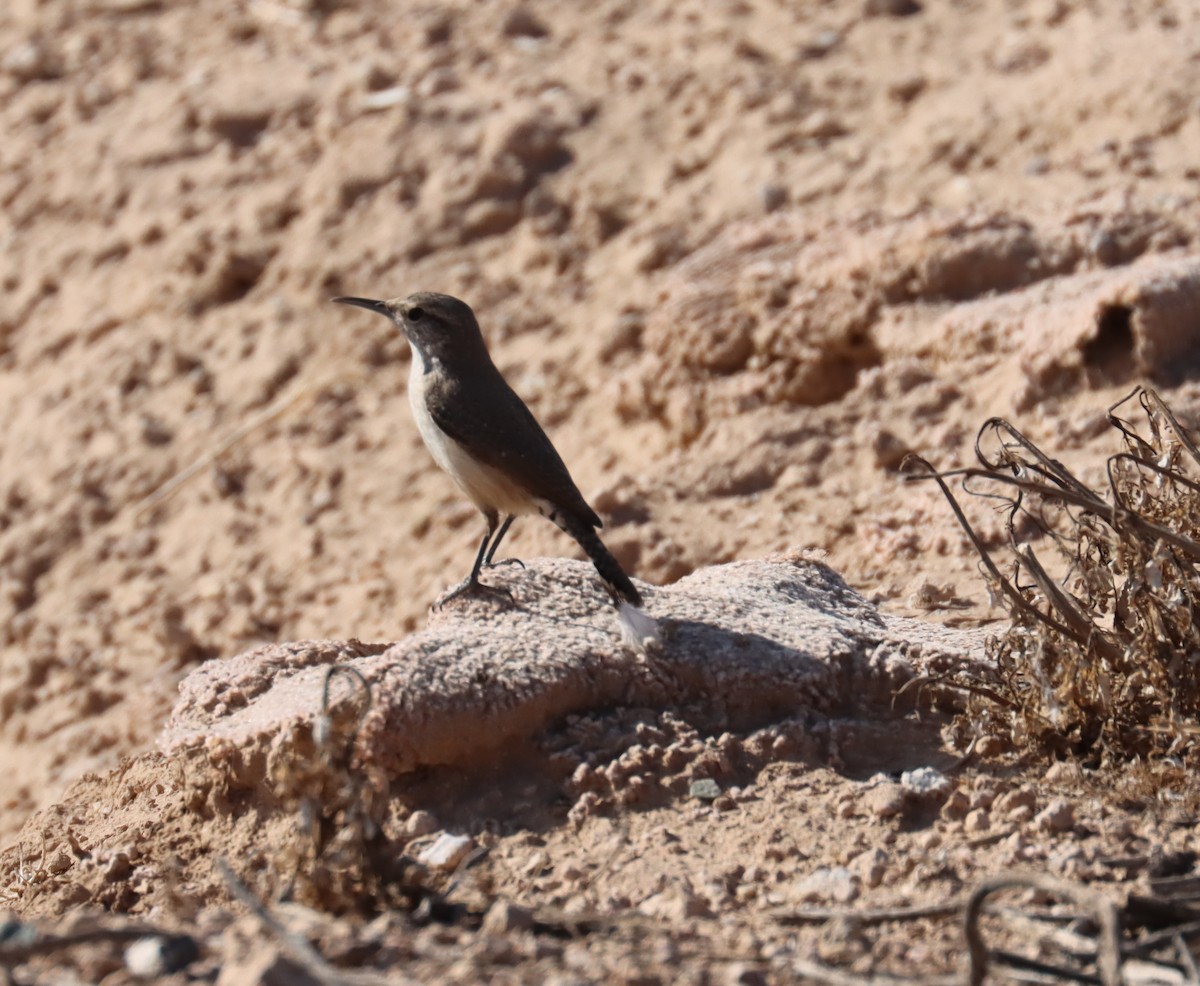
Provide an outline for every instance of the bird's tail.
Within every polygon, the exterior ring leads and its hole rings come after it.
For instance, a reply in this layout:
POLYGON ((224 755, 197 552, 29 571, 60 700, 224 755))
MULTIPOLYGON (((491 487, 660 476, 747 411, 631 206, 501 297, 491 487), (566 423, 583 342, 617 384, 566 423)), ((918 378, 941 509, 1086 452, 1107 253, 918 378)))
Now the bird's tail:
POLYGON ((551 518, 584 549, 607 587, 617 609, 623 640, 641 650, 648 641, 657 640, 657 622, 642 610, 642 597, 620 565, 601 540, 592 525, 559 511, 551 518))
POLYGON ((618 617, 623 641, 631 647, 639 651, 645 651, 647 644, 658 641, 658 625, 655 619, 641 609, 621 600, 618 604, 618 617))

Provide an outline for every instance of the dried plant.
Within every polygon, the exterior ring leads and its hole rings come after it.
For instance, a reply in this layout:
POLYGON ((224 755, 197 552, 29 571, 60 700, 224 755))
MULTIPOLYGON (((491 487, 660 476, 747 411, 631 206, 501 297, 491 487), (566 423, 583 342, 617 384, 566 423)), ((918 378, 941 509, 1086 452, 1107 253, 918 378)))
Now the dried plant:
POLYGON ((270 767, 276 794, 284 806, 294 809, 298 823, 295 837, 282 851, 276 865, 288 875, 289 883, 281 895, 333 913, 351 910, 369 912, 394 902, 405 861, 382 832, 388 801, 388 780, 378 771, 368 771, 355 764, 355 745, 362 719, 373 700, 368 684, 356 670, 335 665, 326 676, 321 712, 311 730, 301 726, 286 755, 276 758, 270 767), (353 693, 338 703, 331 702, 331 692, 338 677, 348 679, 355 687, 353 693))
POLYGON ((1011 737, 1016 747, 1099 759, 1162 752, 1190 754, 1200 737, 1200 633, 1195 620, 1200 589, 1200 451, 1157 392, 1141 388, 1108 409, 1108 422, 1120 435, 1126 449, 1108 459, 1105 486, 1094 491, 1005 420, 990 419, 975 441, 980 466, 941 473, 919 456, 907 460, 911 478, 937 481, 980 558, 989 585, 1004 599, 1012 619, 1010 630, 990 642, 988 667, 963 672, 959 683, 969 692, 968 710, 955 725, 962 741, 982 732, 1011 737), (965 492, 999 502, 1007 513, 1007 543, 992 549, 977 532, 946 481, 959 476, 965 492), (1137 426, 1117 414, 1135 398, 1142 412, 1137 426))

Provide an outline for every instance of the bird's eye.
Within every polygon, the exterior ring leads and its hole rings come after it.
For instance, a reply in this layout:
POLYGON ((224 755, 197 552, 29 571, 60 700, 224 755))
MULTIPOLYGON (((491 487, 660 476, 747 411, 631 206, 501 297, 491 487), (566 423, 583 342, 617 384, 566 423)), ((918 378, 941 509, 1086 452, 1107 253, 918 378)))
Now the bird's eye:
POLYGON ((409 310, 407 314, 410 321, 420 321, 424 316, 424 310, 419 307, 414 307, 409 310))

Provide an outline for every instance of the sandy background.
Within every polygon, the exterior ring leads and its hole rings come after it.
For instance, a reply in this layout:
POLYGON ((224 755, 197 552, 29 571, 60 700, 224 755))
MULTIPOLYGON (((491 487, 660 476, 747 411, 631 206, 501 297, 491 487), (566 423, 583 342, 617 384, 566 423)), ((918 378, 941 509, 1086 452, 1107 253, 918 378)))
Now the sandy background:
MULTIPOLYGON (((429 601, 469 569, 479 517, 429 461, 407 411, 407 347, 382 320, 328 303, 338 293, 383 297, 439 289, 474 305, 497 363, 544 424, 606 526, 608 544, 639 579, 668 584, 707 564, 815 547, 861 592, 892 610, 963 623, 994 617, 973 560, 934 491, 901 483, 895 467, 910 448, 946 466, 967 461, 978 424, 1006 414, 1085 473, 1115 449, 1101 412, 1139 380, 1154 379, 1187 422, 1200 392, 1188 379, 1198 330, 1186 261, 1200 215, 1200 13, 1190 3, 1035 0, 546 4, 257 0, 216 6, 153 0, 9 0, 0 18, 0 598, 0 844, 12 846, 31 813, 59 802, 75 780, 150 750, 184 676, 200 662, 269 642, 318 637, 394 640, 424 624, 429 601), (1165 322, 1152 279, 1166 269, 1183 285, 1165 322)), ((550 524, 523 520, 505 544, 518 557, 577 553, 550 524)), ((705 852, 740 854, 772 824, 769 813, 705 852)), ((845 778, 827 771, 813 781, 834 804, 845 778)))

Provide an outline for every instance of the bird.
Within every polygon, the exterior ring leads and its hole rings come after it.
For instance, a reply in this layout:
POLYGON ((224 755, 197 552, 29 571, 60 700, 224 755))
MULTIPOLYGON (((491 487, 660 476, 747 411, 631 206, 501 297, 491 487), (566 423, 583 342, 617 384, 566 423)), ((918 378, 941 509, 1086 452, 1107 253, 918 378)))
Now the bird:
POLYGON ((338 303, 362 308, 388 318, 405 336, 412 354, 408 391, 411 410, 421 436, 432 457, 482 513, 487 527, 468 578, 436 600, 435 609, 460 596, 498 591, 478 580, 483 567, 493 567, 495 553, 516 517, 535 513, 546 517, 577 542, 594 564, 616 608, 623 640, 638 649, 657 639, 657 622, 643 610, 642 595, 595 532, 604 524, 582 495, 562 459, 531 411, 506 381, 491 358, 474 312, 463 300, 441 293, 420 292, 388 301, 349 296, 332 299, 338 303))

